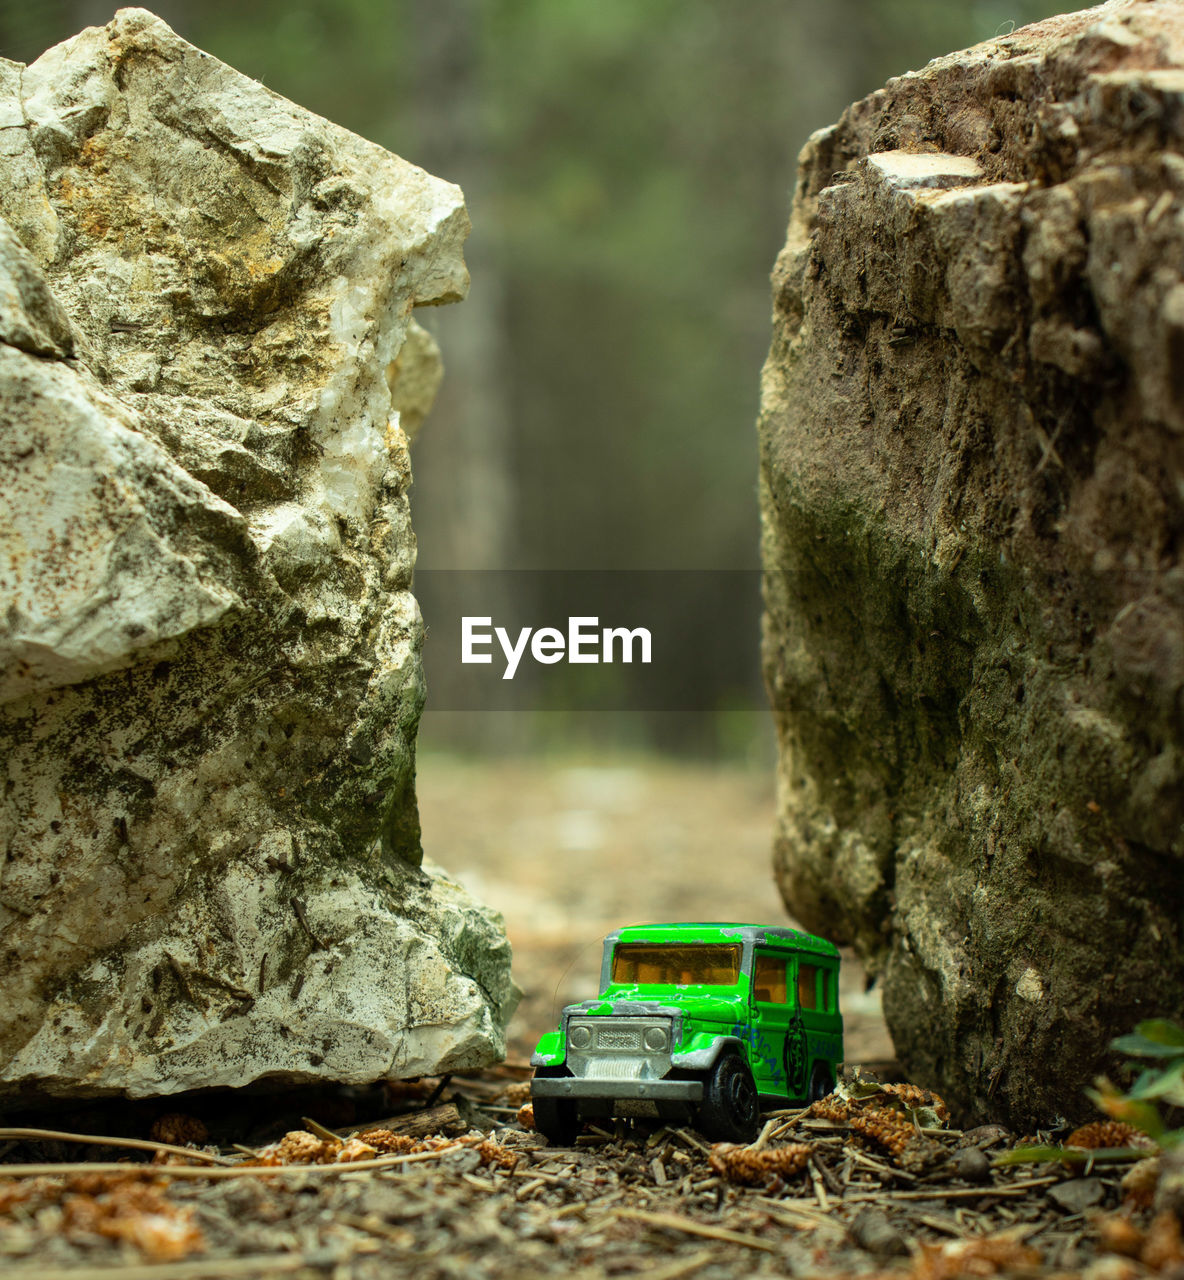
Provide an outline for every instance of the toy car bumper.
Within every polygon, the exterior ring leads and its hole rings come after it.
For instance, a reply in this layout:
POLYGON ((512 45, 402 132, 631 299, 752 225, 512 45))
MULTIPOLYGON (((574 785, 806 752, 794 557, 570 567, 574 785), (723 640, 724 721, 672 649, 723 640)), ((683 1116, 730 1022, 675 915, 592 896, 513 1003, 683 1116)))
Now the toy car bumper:
POLYGON ((542 1077, 531 1081, 531 1096, 578 1099, 594 1099, 700 1102, 703 1096, 703 1082, 696 1080, 641 1080, 568 1077, 542 1077))

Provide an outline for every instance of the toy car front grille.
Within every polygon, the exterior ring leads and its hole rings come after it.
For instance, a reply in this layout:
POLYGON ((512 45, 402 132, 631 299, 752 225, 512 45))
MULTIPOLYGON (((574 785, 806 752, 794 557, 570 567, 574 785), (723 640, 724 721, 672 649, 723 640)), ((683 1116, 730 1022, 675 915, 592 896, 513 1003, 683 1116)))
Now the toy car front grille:
POLYGON ((604 1027, 593 1029, 595 1047, 602 1051, 628 1051, 639 1052, 643 1049, 642 1038, 642 1029, 638 1027, 621 1028, 604 1027))
POLYGON ((588 1078, 611 1080, 637 1079, 642 1077, 646 1060, 640 1057, 616 1058, 612 1057, 594 1058, 589 1059, 583 1075, 588 1078))
POLYGON ((567 1062, 574 1075, 605 1079, 657 1079, 669 1072, 675 1028, 671 1017, 650 1016, 572 1017, 567 1025, 567 1062))

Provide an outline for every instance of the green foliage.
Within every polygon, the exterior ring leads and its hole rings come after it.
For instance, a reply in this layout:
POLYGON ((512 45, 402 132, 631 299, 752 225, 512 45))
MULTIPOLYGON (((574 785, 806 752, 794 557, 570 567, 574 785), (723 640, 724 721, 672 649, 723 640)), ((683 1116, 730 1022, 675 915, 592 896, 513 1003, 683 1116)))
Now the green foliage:
POLYGON ((1113 1049, 1133 1057, 1184 1059, 1184 1029, 1167 1020, 1149 1020, 1138 1024, 1134 1033, 1117 1038, 1112 1044, 1113 1049))
POLYGON ((1062 1165, 1088 1167, 1102 1163, 1130 1163, 1147 1157, 1149 1153, 1146 1148, 1138 1147, 1091 1149, 1069 1147, 1057 1145, 1035 1145, 1017 1147, 1000 1155, 994 1163, 999 1165, 1055 1163, 1062 1165))
MULTIPOLYGON (((1099 1080, 1097 1088, 1088 1092, 1101 1111, 1114 1120, 1124 1122, 1146 1134, 1163 1150, 1184 1141, 1184 1129, 1168 1129, 1159 1105, 1184 1106, 1184 1029, 1169 1020, 1156 1019, 1140 1022, 1132 1033, 1116 1038, 1110 1047, 1136 1060, 1149 1060, 1150 1064, 1140 1069, 1130 1089, 1123 1092, 1108 1080, 1099 1080)), ((1089 1150, 1060 1146, 1018 1147, 998 1159, 999 1164, 1056 1162, 1074 1164, 1139 1160, 1148 1154, 1144 1148, 1113 1148, 1089 1150)))
POLYGON ((1141 1022, 1131 1034, 1117 1038, 1111 1047, 1135 1059, 1148 1060, 1148 1064, 1140 1070, 1129 1090, 1124 1095, 1105 1082, 1091 1095, 1101 1108, 1116 1118, 1125 1120, 1149 1135, 1162 1147, 1175 1145, 1184 1139, 1184 1129, 1166 1129, 1159 1105, 1184 1106, 1184 1029, 1171 1021, 1157 1019, 1141 1022))

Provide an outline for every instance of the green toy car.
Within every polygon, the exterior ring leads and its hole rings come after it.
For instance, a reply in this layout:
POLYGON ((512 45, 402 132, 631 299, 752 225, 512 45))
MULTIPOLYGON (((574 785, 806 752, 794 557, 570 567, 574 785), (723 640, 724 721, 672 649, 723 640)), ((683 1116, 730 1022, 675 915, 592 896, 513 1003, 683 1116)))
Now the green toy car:
POLYGON ((703 922, 631 926, 605 938, 599 999, 565 1007, 560 1028, 542 1037, 532 1057, 534 1072, 531 1089, 536 1128, 554 1144, 571 1145, 584 1119, 623 1113, 692 1122, 712 1140, 751 1141, 759 1131, 760 1101, 804 1103, 828 1095, 843 1057, 842 1019, 838 1006, 839 952, 832 943, 794 928, 703 922))

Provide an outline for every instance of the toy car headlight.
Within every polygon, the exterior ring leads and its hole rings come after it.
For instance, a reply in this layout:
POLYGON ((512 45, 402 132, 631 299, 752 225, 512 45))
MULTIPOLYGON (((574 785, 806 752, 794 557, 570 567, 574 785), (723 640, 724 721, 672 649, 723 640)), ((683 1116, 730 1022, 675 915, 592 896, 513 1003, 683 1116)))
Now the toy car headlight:
POLYGON ((664 1027, 655 1026, 647 1029, 644 1034, 643 1041, 645 1048, 653 1053, 666 1049, 668 1045, 668 1036, 664 1027))
POLYGON ((569 1030, 569 1042, 572 1047, 578 1049, 587 1049, 592 1043, 592 1031, 587 1025, 576 1025, 569 1030))

